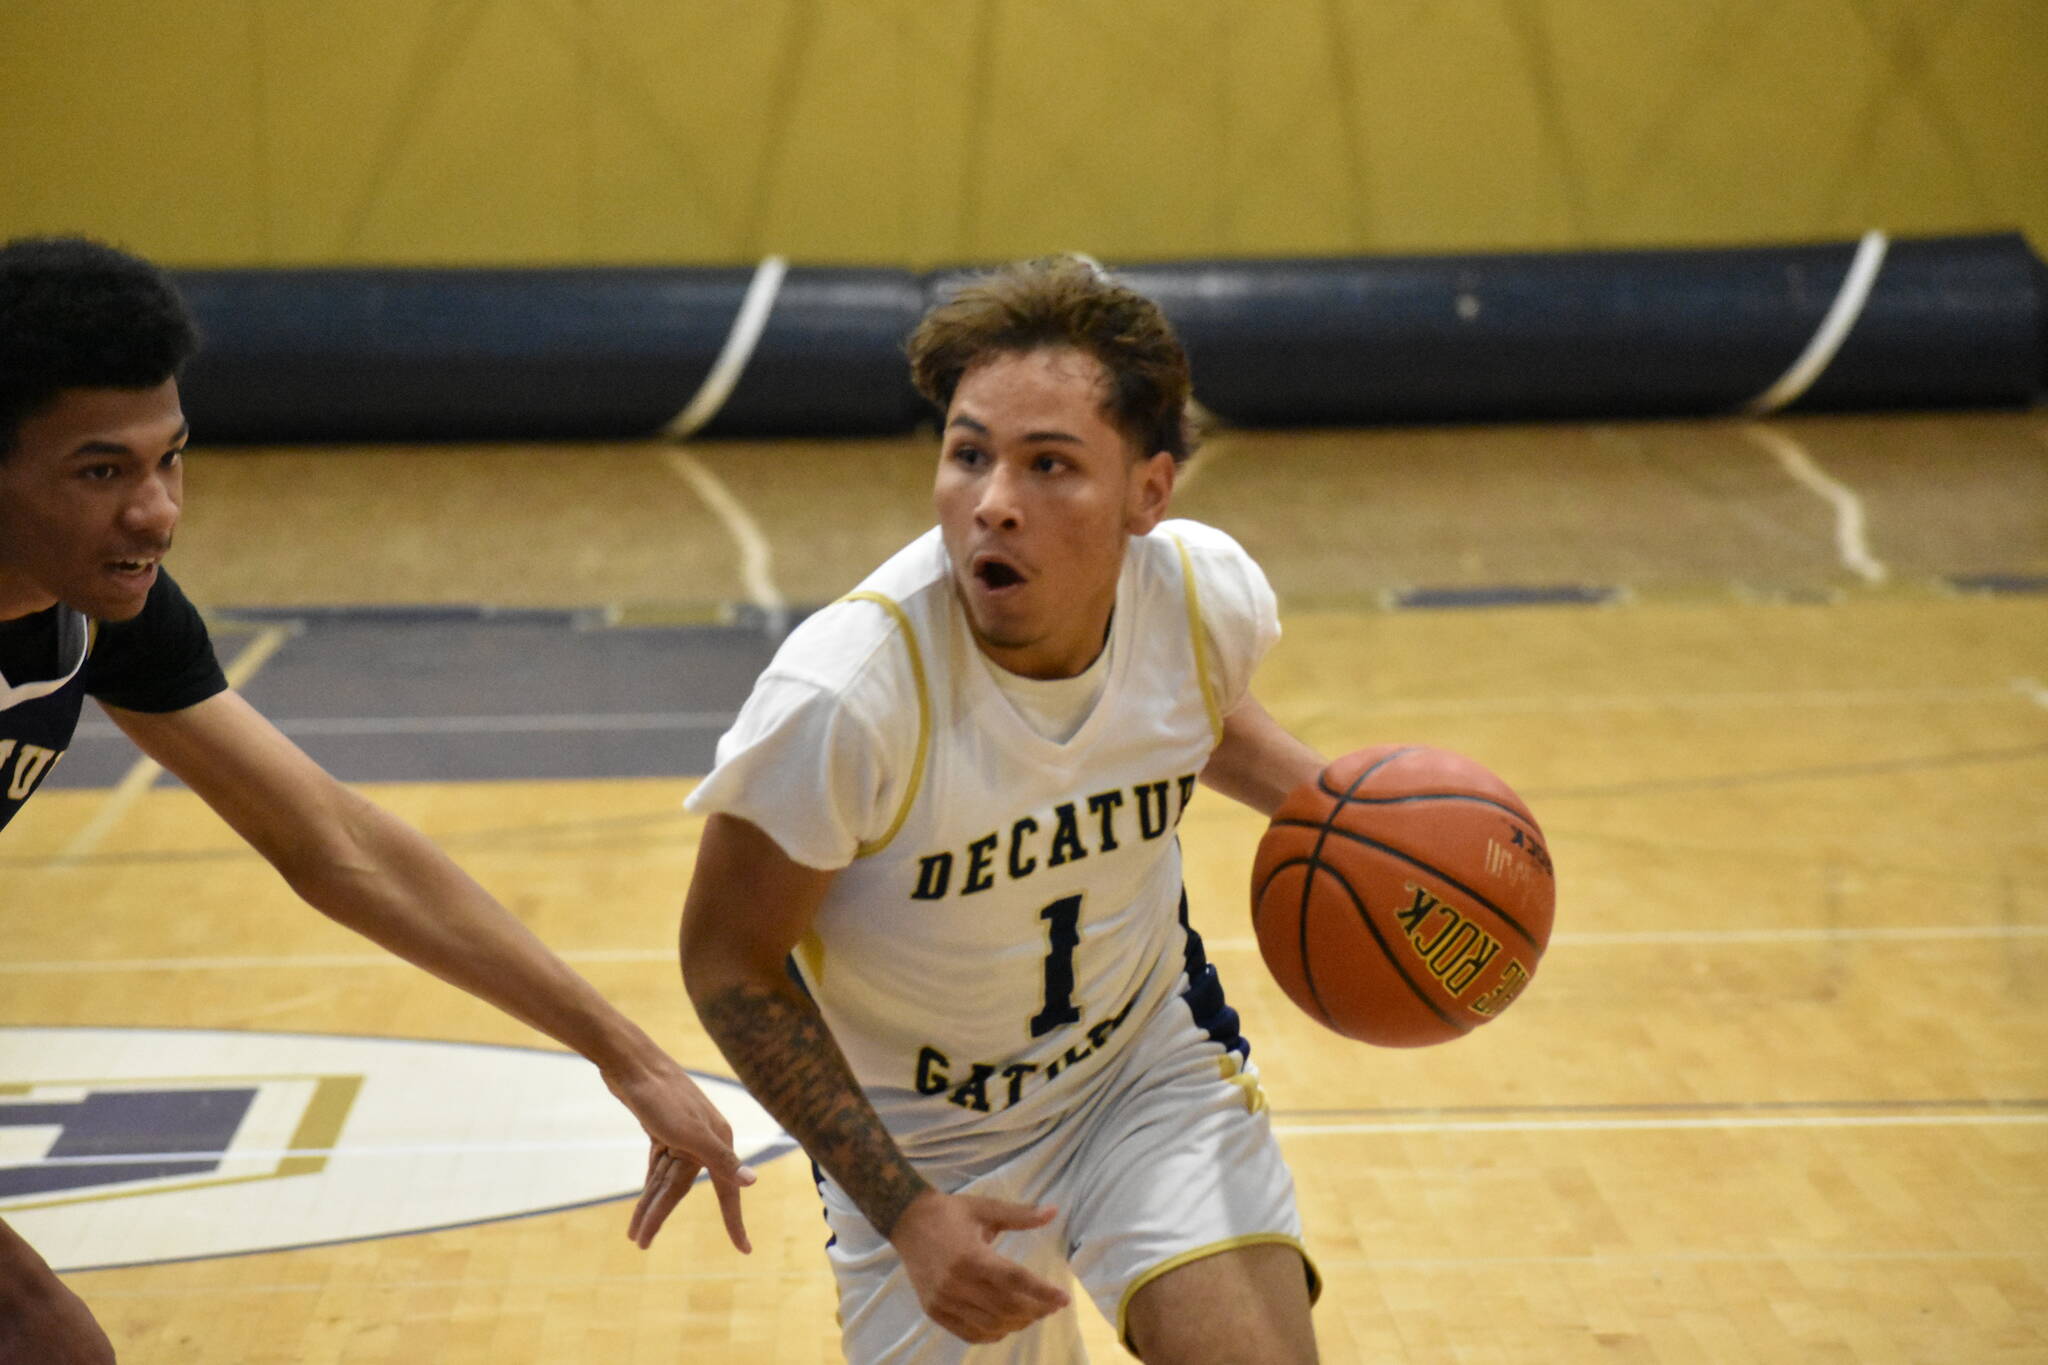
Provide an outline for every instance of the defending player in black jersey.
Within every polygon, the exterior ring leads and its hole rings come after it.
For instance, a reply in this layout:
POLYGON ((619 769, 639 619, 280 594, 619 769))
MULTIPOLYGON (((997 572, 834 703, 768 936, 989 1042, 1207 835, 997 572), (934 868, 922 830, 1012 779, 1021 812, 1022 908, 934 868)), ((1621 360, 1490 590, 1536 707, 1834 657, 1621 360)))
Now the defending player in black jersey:
MULTIPOLYGON (((227 686, 199 616, 161 567, 179 517, 186 429, 176 377, 197 339, 174 288, 148 263, 96 243, 74 239, 24 239, 0 247, 0 827, 29 798, 69 743, 85 696, 94 695, 135 743, 204 799, 317 909, 439 977, 486 1000, 589 1058, 652 1138, 652 1166, 671 1196, 708 1168, 734 1245, 747 1250, 738 1192, 754 1178, 732 1151, 730 1127, 679 1066, 421 835, 335 781, 227 686)), ((98 1365, 115 1357, 89 1312, 24 1241, 0 1222, 0 1365, 98 1365)), ((641 1209, 628 1231, 645 1242, 641 1209)))

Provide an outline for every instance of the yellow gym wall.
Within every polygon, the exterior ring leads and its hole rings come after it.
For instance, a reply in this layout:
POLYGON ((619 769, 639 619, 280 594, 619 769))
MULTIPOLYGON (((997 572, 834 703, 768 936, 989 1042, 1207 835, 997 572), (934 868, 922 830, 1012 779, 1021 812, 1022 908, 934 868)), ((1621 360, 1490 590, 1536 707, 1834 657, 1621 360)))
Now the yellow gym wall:
POLYGON ((777 251, 801 261, 925 265, 1082 248, 1109 259, 1742 242, 2018 227, 2048 248, 2048 0, 327 0, 0 0, 0 233, 87 230, 175 264, 739 262, 777 251))

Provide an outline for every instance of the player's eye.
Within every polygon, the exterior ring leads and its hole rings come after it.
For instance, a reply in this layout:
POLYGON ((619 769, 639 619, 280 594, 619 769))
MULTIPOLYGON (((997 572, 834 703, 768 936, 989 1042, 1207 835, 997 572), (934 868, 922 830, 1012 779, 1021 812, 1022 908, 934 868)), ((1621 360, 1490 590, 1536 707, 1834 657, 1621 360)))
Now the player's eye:
POLYGON ((983 451, 972 444, 963 444, 953 447, 948 456, 955 462, 971 468, 977 467, 987 459, 983 451))
POLYGON ((79 477, 91 481, 110 481, 119 477, 121 470, 119 465, 111 463, 97 463, 83 466, 79 471, 79 477))
POLYGON ((1066 461, 1061 457, 1050 454, 1040 454, 1033 459, 1032 466, 1035 472, 1048 474, 1058 472, 1066 467, 1066 461))
POLYGON ((159 462, 159 467, 165 469, 175 468, 181 464, 184 451, 182 447, 166 452, 159 462))

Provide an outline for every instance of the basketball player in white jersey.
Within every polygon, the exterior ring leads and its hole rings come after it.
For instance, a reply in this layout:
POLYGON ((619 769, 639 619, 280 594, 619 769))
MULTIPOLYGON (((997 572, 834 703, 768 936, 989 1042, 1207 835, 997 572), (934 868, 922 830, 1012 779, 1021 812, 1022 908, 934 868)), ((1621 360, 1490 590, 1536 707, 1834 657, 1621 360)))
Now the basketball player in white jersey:
MULTIPOLYGON (((1248 691, 1253 668, 1278 634, 1274 599, 1258 567, 1221 531, 1165 517, 1178 466, 1189 454, 1187 360, 1157 307, 1080 260, 1018 266, 972 285, 928 314, 910 344, 914 378, 943 414, 934 528, 792 634, 758 684, 690 805, 708 815, 682 925, 683 974, 700 1016, 742 1079, 820 1166, 846 1355, 854 1361, 1072 1361, 1085 1357, 1064 1285, 1073 1277, 1147 1362, 1313 1361, 1313 1271, 1302 1249, 1294 1196, 1242 1038, 1186 918, 1176 826, 1199 781, 1269 814, 1324 761, 1274 722, 1248 691)), ((644 1221, 658 1225, 666 1195, 653 1189, 644 1221)))

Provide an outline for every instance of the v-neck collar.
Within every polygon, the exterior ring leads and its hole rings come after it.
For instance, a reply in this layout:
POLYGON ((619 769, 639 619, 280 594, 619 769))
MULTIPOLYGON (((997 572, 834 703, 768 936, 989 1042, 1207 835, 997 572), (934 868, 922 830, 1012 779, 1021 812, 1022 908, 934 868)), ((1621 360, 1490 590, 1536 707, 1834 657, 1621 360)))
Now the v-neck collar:
POLYGON ((89 620, 80 613, 60 603, 50 610, 56 612, 58 676, 49 679, 14 683, 0 671, 0 711, 52 694, 67 685, 81 670, 88 654, 91 633, 89 620))
POLYGON ((1128 635, 1133 612, 1130 608, 1132 556, 1127 548, 1117 585, 1116 599, 1103 648, 1110 653, 1107 678, 1083 724, 1064 742, 1041 735, 1018 710, 1004 692, 991 671, 998 666, 979 648, 956 591, 948 591, 958 635, 979 666, 971 670, 970 691, 977 709, 991 714, 1005 741, 1043 754, 1049 762, 1086 752, 1103 727, 1107 699, 1117 692, 1133 651, 1128 635))

